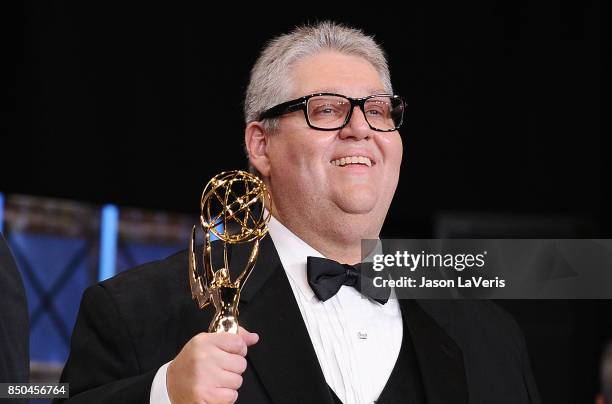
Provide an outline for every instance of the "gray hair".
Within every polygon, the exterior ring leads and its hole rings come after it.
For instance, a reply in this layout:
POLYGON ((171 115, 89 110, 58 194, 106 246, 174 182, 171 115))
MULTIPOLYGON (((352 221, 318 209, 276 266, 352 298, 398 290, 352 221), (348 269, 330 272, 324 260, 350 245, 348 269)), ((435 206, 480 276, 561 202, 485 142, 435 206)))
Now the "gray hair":
MULTIPOLYGON (((312 25, 306 25, 295 28, 292 32, 279 36, 267 43, 251 71, 250 80, 246 92, 244 110, 246 124, 258 120, 260 115, 267 109, 280 103, 287 101, 291 93, 291 88, 290 68, 294 63, 303 58, 328 50, 336 51, 343 54, 360 57, 371 63, 380 75, 385 91, 393 93, 388 65, 384 51, 371 37, 358 30, 329 20, 312 25)), ((274 132, 277 128, 278 119, 272 119, 264 121, 264 128, 270 132, 274 132)))

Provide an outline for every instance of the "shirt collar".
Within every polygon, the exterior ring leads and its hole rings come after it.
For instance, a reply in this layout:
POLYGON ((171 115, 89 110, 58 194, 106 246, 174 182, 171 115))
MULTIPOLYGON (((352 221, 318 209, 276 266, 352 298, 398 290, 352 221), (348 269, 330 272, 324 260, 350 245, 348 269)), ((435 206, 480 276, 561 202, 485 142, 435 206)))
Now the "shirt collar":
MULTIPOLYGON (((307 274, 307 256, 327 258, 296 235, 273 216, 271 216, 268 226, 268 230, 277 251, 283 267, 287 275, 290 279, 292 283, 300 292, 304 296, 310 301, 319 301, 308 283, 307 274)), ((377 244, 371 254, 363 260, 371 262, 373 254, 382 252, 382 245, 379 239, 377 244)), ((394 297, 394 290, 391 295, 394 297)))
POLYGON ((325 258, 322 254, 306 243, 286 227, 273 216, 268 224, 269 233, 275 246, 284 269, 287 275, 291 280, 294 286, 309 300, 317 299, 308 283, 307 276, 307 268, 306 264, 308 256, 320 257, 325 258))

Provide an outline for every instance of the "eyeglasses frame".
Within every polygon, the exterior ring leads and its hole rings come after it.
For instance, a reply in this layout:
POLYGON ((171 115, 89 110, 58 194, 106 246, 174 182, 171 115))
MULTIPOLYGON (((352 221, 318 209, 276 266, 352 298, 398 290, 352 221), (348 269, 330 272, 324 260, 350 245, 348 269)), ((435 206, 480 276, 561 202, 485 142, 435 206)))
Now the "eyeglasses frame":
POLYGON ((370 129, 380 132, 390 132, 398 130, 401 126, 403 122, 404 114, 406 107, 406 103, 402 96, 384 93, 380 94, 375 94, 360 98, 354 98, 334 93, 324 92, 310 94, 296 99, 284 102, 270 108, 260 114, 258 121, 261 121, 265 119, 276 118, 286 114, 301 110, 303 111, 305 119, 309 127, 316 130, 329 131, 339 130, 345 127, 351 119, 355 106, 359 106, 370 129), (344 98, 350 101, 351 106, 343 124, 334 128, 322 128, 312 125, 308 117, 307 105, 310 99, 318 96, 336 96, 344 98), (399 123, 393 129, 381 129, 373 127, 366 117, 365 104, 369 99, 382 96, 400 100, 402 104, 402 115, 399 123))

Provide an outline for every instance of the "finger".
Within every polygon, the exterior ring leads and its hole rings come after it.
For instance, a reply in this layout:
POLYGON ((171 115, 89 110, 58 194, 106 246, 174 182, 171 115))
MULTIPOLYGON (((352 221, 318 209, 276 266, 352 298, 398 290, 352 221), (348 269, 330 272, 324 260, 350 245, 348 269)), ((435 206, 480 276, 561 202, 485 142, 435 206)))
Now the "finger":
POLYGON ((258 342, 260 336, 256 333, 252 333, 241 327, 239 327, 239 330, 238 335, 242 337, 247 347, 253 345, 258 342))
POLYGON ((226 354, 221 358, 220 365, 224 370, 238 374, 242 374, 246 370, 247 364, 247 360, 242 356, 234 354, 226 354))
POLYGON ((207 399, 206 402, 223 403, 233 403, 237 400, 238 396, 238 392, 236 390, 227 388, 216 388, 207 399))
POLYGON ((241 375, 233 372, 227 371, 221 371, 216 377, 217 387, 230 389, 237 390, 241 387, 243 380, 241 375))
POLYGON ((247 352, 247 346, 245 342, 242 337, 234 334, 228 333, 222 333, 218 334, 215 334, 214 341, 215 345, 220 349, 225 352, 237 354, 245 356, 247 352))

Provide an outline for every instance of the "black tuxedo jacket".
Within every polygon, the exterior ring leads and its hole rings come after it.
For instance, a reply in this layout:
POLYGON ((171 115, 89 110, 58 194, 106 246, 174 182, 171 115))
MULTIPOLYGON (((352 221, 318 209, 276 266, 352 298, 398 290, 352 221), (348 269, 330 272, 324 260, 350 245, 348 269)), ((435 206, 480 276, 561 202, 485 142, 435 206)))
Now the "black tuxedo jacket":
POLYGON ((29 318, 24 287, 19 272, 2 234, 0 234, 0 383, 25 383, 29 381, 29 318))
MULTIPOLYGON (((159 367, 174 358, 186 342, 198 333, 206 330, 212 317, 213 308, 199 310, 189 294, 187 252, 182 252, 165 259, 140 266, 86 290, 72 337, 70 356, 62 374, 62 382, 70 382, 70 402, 92 403, 97 402, 128 403, 148 402, 152 381, 159 367)), ((427 403, 520 403, 539 402, 522 335, 512 319, 494 304, 484 301, 419 301, 401 300, 400 304, 405 321, 404 334, 413 343, 416 360, 415 369, 427 403)), ((333 403, 333 398, 325 381, 300 312, 277 253, 269 236, 262 243, 256 267, 242 290, 240 305, 240 324, 261 336, 259 342, 250 348, 238 403, 333 403)), ((237 245, 231 253, 231 271, 242 269, 251 249, 237 245)), ((387 387, 405 389, 402 379, 392 374, 387 387)), ((404 402, 407 397, 397 396, 382 400, 386 403, 404 402)))

